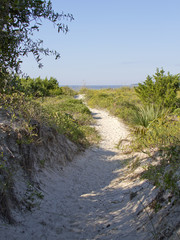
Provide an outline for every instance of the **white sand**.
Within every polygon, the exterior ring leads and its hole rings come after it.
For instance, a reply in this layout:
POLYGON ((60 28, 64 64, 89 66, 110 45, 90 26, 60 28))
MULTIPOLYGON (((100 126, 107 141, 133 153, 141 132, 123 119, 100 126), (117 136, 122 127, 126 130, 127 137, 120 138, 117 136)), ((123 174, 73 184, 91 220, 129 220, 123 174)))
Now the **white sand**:
POLYGON ((99 147, 93 147, 87 150, 76 158, 72 163, 70 163, 61 170, 51 169, 46 169, 38 174, 41 188, 44 196, 39 209, 35 208, 33 212, 27 212, 19 216, 19 222, 16 226, 0 225, 0 239, 5 240, 46 240, 96 240, 100 239, 105 240, 135 240, 148 239, 147 236, 151 237, 151 226, 147 229, 137 231, 137 227, 144 225, 143 221, 139 222, 137 214, 143 207, 139 200, 148 200, 149 191, 153 188, 147 183, 138 181, 121 181, 121 177, 123 173, 122 164, 128 156, 122 155, 115 147, 119 140, 127 137, 128 131, 125 125, 116 118, 111 116, 105 111, 95 109, 91 109, 93 116, 97 122, 97 128, 102 136, 102 140, 99 147), (138 194, 131 200, 129 199, 132 192, 138 194))

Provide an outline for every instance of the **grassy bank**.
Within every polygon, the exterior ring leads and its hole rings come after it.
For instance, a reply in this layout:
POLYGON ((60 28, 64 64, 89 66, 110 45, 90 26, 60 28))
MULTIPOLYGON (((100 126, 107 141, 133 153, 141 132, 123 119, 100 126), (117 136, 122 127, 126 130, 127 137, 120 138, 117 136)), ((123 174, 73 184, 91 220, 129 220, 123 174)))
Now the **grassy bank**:
POLYGON ((42 108, 44 115, 46 118, 46 122, 51 126, 55 128, 58 132, 67 136, 71 140, 76 143, 83 144, 81 145, 87 146, 94 143, 98 142, 100 138, 97 132, 94 127, 89 126, 92 124, 93 120, 90 110, 85 106, 81 100, 76 100, 73 96, 65 95, 62 95, 55 97, 40 98, 35 102, 38 102, 42 108))
POLYGON ((55 80, 51 79, 50 82, 38 79, 38 81, 32 80, 24 87, 20 86, 16 89, 8 89, 8 91, 0 93, 0 118, 1 122, 0 129, 1 148, 0 157, 0 216, 10 223, 16 222, 11 211, 12 206, 16 205, 20 209, 23 205, 26 209, 30 210, 39 204, 43 196, 40 190, 36 185, 32 177, 35 171, 35 165, 42 168, 51 164, 63 164, 67 161, 71 161, 76 153, 92 144, 97 143, 100 138, 96 130, 91 125, 93 118, 88 108, 84 105, 82 101, 74 98, 76 92, 67 87, 58 87, 55 80), (15 185, 19 178, 19 175, 15 172, 24 174, 20 177, 23 185, 23 191, 21 188, 18 193, 15 185), (50 83, 54 86, 49 87, 50 83))
POLYGON ((73 95, 77 93, 73 91, 73 90, 67 88, 63 89, 64 93, 58 96, 44 97, 39 98, 32 96, 25 96, 25 93, 16 92, 9 95, 7 94, 1 94, 1 107, 7 110, 12 122, 19 119, 21 123, 21 127, 26 131, 30 138, 33 138, 33 127, 31 123, 35 121, 41 124, 44 124, 51 127, 55 129, 60 133, 65 135, 71 140, 76 143, 85 146, 98 142, 99 138, 98 134, 94 128, 90 126, 93 121, 93 119, 89 110, 80 100, 75 99, 73 95))

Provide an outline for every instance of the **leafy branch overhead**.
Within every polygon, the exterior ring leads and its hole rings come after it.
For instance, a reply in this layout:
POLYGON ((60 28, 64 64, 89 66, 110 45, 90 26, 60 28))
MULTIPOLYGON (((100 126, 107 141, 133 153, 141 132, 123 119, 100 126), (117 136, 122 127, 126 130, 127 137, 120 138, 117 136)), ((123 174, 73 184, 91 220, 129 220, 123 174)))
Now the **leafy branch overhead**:
POLYGON ((39 31, 42 24, 42 20, 46 19, 53 23, 57 28, 58 32, 68 33, 68 26, 62 23, 62 20, 73 20, 72 14, 57 13, 53 10, 51 1, 35 0, 1 0, 0 9, 0 78, 2 78, 2 74, 11 71, 11 72, 18 71, 21 61, 20 57, 29 55, 27 53, 32 53, 38 63, 39 67, 42 67, 41 58, 41 54, 48 55, 54 55, 56 59, 60 57, 60 55, 58 52, 42 47, 43 40, 33 40, 33 33, 39 31))

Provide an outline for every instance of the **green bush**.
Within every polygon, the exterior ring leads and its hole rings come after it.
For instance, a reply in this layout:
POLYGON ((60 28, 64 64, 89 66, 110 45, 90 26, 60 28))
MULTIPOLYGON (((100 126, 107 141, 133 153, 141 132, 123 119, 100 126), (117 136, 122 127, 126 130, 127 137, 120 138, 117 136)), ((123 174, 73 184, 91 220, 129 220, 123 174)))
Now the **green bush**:
POLYGON ((177 92, 179 88, 180 79, 180 75, 179 74, 175 75, 171 75, 168 71, 167 75, 163 74, 165 73, 163 69, 159 71, 159 69, 158 68, 154 76, 152 77, 148 76, 143 84, 139 83, 135 90, 137 94, 143 103, 148 104, 152 104, 164 107, 176 107, 177 99, 177 92))
POLYGON ((16 88, 18 91, 23 92, 27 95, 29 96, 40 97, 51 96, 55 96, 63 94, 63 92, 61 88, 59 86, 58 82, 55 78, 51 77, 50 79, 44 78, 46 79, 42 79, 39 77, 34 79, 27 77, 29 78, 24 78, 16 77, 16 84, 17 82, 16 88))
POLYGON ((67 86, 64 87, 60 87, 61 91, 62 89, 62 94, 70 96, 74 96, 78 93, 69 87, 67 86))

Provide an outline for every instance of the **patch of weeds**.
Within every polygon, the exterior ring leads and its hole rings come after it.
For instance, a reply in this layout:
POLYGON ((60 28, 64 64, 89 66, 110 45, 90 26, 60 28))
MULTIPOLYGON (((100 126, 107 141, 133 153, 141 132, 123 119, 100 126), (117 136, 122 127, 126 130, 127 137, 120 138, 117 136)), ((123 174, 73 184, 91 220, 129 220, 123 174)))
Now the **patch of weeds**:
POLYGON ((26 122, 26 127, 23 123, 22 128, 23 129, 16 130, 17 134, 18 137, 16 142, 18 142, 16 143, 20 145, 24 144, 28 145, 34 142, 35 142, 35 137, 36 139, 37 135, 34 131, 35 129, 36 128, 30 125, 28 127, 26 122))
POLYGON ((147 169, 142 175, 141 177, 144 179, 148 179, 157 187, 158 187, 163 190, 168 190, 175 196, 180 196, 180 190, 178 185, 178 181, 180 181, 180 177, 178 173, 178 169, 180 169, 179 157, 180 147, 180 146, 171 146, 171 147, 163 149, 161 152, 161 160, 159 164, 155 166, 150 165, 147 169))
POLYGON ((131 166, 131 170, 135 170, 136 169, 141 165, 141 161, 139 157, 135 157, 137 158, 132 162, 130 168, 131 166))
POLYGON ((166 200, 163 198, 164 190, 160 191, 159 192, 154 200, 150 203, 149 207, 153 209, 155 212, 156 213, 162 208, 164 203, 165 203, 166 200))
POLYGON ((158 149, 164 148, 170 146, 176 146, 179 144, 180 138, 180 130, 179 132, 180 126, 180 121, 179 119, 175 120, 171 117, 165 116, 160 118, 159 118, 155 121, 150 124, 148 128, 145 129, 145 131, 141 132, 134 131, 134 140, 132 143, 132 148, 133 148, 137 151, 142 151, 143 149, 147 149, 160 148, 158 149))
POLYGON ((154 204, 153 208, 154 208, 155 213, 157 213, 162 207, 162 205, 158 202, 156 201, 154 204))
POLYGON ((24 201, 23 201, 27 209, 31 211, 34 207, 36 207, 40 205, 40 201, 44 198, 44 195, 32 185, 33 184, 29 182, 27 185, 27 189, 25 195, 24 201))
POLYGON ((44 169, 45 165, 46 160, 45 159, 41 159, 39 162, 41 167, 43 167, 44 169))

